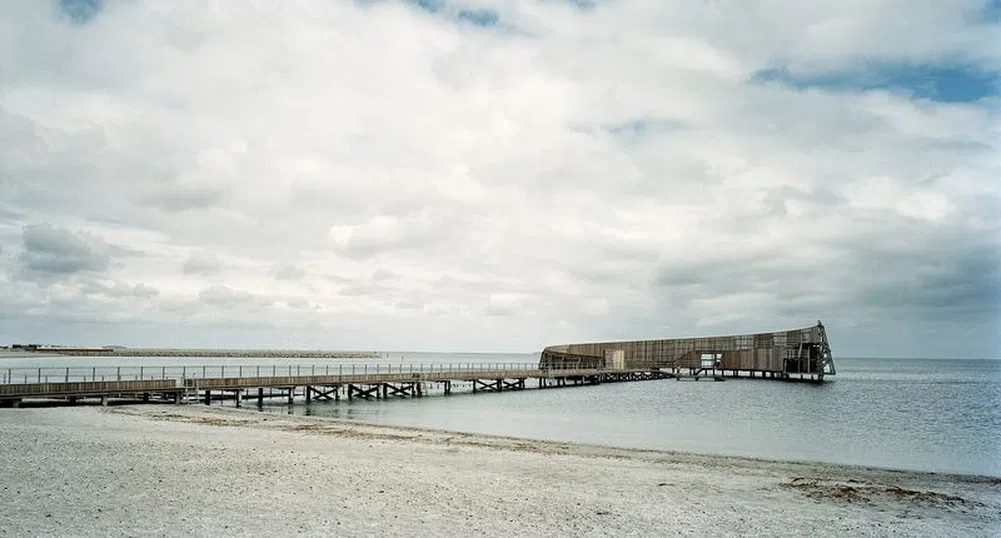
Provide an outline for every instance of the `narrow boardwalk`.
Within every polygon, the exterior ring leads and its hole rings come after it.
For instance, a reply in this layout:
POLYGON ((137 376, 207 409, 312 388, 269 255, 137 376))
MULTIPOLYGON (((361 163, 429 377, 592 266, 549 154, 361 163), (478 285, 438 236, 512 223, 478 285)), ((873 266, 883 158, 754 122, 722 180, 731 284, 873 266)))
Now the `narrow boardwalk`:
POLYGON ((105 406, 111 398, 126 398, 147 401, 170 401, 174 403, 231 399, 239 406, 247 397, 256 398, 260 404, 267 397, 283 397, 292 403, 297 395, 303 395, 307 401, 363 398, 420 397, 426 395, 426 386, 432 383, 442 387, 445 395, 452 394, 452 384, 458 382, 471 383, 473 393, 526 389, 532 381, 539 388, 672 378, 678 374, 647 369, 615 370, 600 368, 568 369, 540 369, 534 364, 510 364, 428 365, 413 366, 377 365, 318 365, 179 367, 121 367, 8 369, 0 372, 0 404, 15 406, 28 399, 58 399, 76 402, 84 398, 99 398, 105 406))

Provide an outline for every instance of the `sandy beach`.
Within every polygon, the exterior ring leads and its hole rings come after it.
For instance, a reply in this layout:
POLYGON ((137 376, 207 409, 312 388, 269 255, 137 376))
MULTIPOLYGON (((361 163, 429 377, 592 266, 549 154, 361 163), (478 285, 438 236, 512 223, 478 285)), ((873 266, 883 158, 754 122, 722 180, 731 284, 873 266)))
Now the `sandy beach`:
POLYGON ((1 536, 263 536, 267 535, 406 536, 476 535, 483 536, 997 536, 1001 531, 1001 479, 609 448, 376 425, 340 420, 258 413, 254 411, 192 406, 91 407, 0 409, 1 536))

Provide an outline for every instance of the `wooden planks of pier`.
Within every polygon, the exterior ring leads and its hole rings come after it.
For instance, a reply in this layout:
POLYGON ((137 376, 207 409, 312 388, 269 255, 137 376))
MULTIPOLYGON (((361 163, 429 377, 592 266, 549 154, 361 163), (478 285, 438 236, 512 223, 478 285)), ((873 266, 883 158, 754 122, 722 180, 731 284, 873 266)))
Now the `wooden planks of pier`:
POLYGON ((454 382, 470 384, 473 393, 524 390, 534 381, 537 389, 671 378, 677 374, 646 369, 628 370, 609 370, 597 368, 573 369, 549 369, 527 368, 491 369, 474 368, 465 370, 449 368, 422 372, 389 372, 341 374, 179 378, 99 381, 65 381, 30 383, 0 383, 0 403, 16 406, 25 399, 59 399, 75 402, 84 398, 99 398, 105 406, 111 397, 142 401, 197 402, 209 403, 220 400, 234 400, 239 407, 249 395, 261 406, 265 398, 284 398, 292 404, 299 395, 309 402, 314 400, 417 398, 427 395, 427 385, 436 384, 446 396, 452 394, 454 382))

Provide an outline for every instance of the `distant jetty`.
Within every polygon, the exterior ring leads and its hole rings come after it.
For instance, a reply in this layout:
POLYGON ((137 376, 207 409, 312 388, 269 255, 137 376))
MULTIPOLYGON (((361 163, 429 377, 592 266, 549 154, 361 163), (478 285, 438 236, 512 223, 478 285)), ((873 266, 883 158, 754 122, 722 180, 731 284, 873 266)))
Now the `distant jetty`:
POLYGON ((194 349, 172 348, 109 348, 40 346, 28 349, 21 348, 13 350, 23 357, 35 355, 44 356, 60 355, 67 356, 149 357, 193 357, 216 358, 269 358, 273 359, 292 358, 333 359, 349 359, 353 358, 376 359, 381 357, 381 353, 369 351, 294 350, 290 349, 194 349))

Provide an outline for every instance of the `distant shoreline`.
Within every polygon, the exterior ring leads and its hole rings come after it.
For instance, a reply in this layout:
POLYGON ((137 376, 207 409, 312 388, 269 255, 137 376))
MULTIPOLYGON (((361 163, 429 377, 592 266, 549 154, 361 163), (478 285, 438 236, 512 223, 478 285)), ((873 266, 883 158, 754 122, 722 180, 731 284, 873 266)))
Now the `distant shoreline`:
POLYGON ((0 359, 4 359, 8 358, 12 359, 19 358, 34 358, 36 357, 41 358, 56 357, 60 356, 59 354, 40 352, 21 351, 21 350, 14 351, 5 349, 0 351, 0 359))
POLYGON ((0 350, 0 358, 69 357, 192 357, 215 358, 318 358, 341 359, 359 358, 372 359, 382 358, 379 352, 351 351, 305 350, 231 349, 204 349, 158 348, 102 349, 78 348, 60 348, 34 351, 16 350, 0 350))

